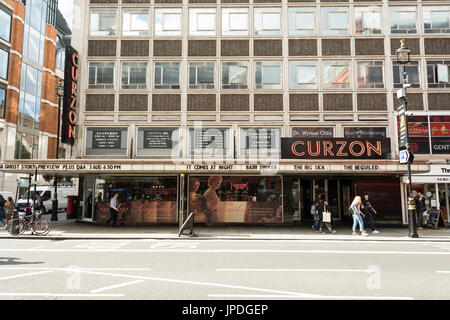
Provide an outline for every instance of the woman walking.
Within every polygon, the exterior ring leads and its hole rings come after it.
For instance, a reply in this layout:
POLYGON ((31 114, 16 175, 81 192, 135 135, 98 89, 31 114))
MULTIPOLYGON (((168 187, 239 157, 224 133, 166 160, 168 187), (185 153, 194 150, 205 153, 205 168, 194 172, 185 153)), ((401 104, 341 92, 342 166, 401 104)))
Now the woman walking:
POLYGON ((12 198, 13 197, 8 197, 8 199, 5 204, 4 209, 5 207, 5 215, 6 225, 8 225, 8 224, 11 219, 12 218, 15 207, 15 204, 12 198))
POLYGON ((349 209, 352 214, 352 215, 353 220, 352 235, 359 235, 356 231, 357 225, 359 224, 360 231, 362 236, 367 236, 368 234, 364 229, 364 225, 362 217, 361 208, 362 201, 360 196, 356 196, 351 204, 349 209))

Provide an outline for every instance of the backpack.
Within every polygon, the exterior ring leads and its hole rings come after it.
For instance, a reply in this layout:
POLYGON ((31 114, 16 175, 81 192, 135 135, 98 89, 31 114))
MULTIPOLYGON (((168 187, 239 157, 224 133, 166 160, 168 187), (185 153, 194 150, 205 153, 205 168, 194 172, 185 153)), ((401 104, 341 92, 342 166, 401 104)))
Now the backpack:
POLYGON ((311 207, 311 215, 316 215, 317 213, 317 203, 314 203, 311 207))

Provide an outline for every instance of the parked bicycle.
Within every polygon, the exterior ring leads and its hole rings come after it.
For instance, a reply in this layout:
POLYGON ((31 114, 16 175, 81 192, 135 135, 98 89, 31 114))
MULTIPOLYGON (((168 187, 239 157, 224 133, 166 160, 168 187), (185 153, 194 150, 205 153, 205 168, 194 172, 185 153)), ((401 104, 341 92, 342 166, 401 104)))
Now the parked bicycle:
POLYGON ((11 235, 20 235, 30 230, 32 234, 40 235, 44 236, 48 234, 51 229, 51 225, 49 221, 44 219, 43 221, 40 216, 44 213, 40 210, 36 210, 31 206, 24 211, 26 212, 19 212, 17 219, 10 219, 7 229, 11 235))

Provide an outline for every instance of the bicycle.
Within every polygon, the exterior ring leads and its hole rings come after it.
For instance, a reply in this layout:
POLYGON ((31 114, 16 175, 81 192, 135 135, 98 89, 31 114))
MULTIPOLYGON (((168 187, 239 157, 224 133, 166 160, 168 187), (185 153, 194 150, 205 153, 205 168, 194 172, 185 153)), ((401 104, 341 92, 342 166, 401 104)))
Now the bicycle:
POLYGON ((19 218, 17 219, 11 219, 7 228, 8 232, 12 235, 21 235, 27 231, 31 230, 32 234, 40 235, 45 236, 50 232, 51 228, 51 224, 46 220, 41 220, 41 215, 44 213, 40 210, 35 210, 31 207, 28 212, 32 211, 28 216, 26 212, 18 212, 19 218))

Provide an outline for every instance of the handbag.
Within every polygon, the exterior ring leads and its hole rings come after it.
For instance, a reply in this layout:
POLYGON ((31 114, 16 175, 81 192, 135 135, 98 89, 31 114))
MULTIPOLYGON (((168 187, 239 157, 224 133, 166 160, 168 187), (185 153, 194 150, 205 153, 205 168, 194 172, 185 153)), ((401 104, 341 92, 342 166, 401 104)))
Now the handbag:
POLYGON ((322 218, 323 222, 330 223, 331 223, 331 212, 323 212, 322 214, 322 218))

